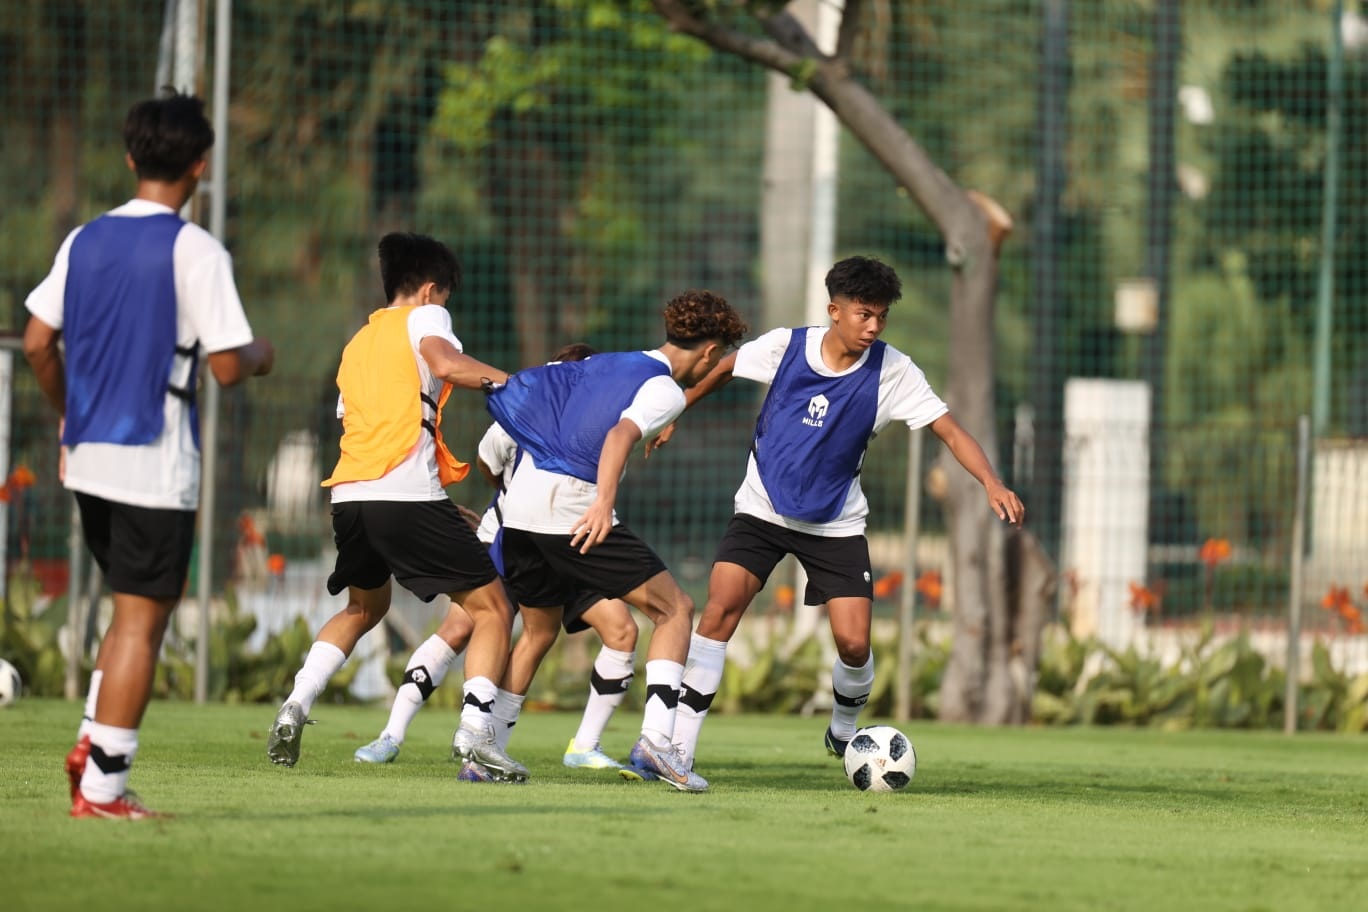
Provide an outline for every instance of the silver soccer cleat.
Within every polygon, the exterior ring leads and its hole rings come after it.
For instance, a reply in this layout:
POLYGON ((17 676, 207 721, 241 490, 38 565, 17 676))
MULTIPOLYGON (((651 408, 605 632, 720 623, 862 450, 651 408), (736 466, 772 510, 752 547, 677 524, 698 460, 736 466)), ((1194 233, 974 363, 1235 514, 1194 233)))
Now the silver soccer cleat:
POLYGON ((302 706, 297 702, 291 701, 285 703, 279 711, 268 733, 267 754, 272 763, 292 768, 298 762, 303 727, 315 722, 307 718, 302 706))
POLYGON ((383 764, 393 762, 397 757, 400 751, 400 744, 387 734, 382 733, 376 740, 357 749, 354 753, 354 759, 360 763, 383 764))
POLYGON ((643 735, 631 750, 628 766, 619 771, 623 778, 643 781, 662 780, 681 791, 700 792, 708 790, 708 782, 689 767, 673 744, 661 747, 654 744, 643 735))
POLYGON ((462 761, 471 761, 485 768, 498 781, 522 782, 528 779, 528 771, 522 764, 513 759, 498 746, 492 721, 487 720, 477 723, 462 720, 453 738, 453 758, 462 761))

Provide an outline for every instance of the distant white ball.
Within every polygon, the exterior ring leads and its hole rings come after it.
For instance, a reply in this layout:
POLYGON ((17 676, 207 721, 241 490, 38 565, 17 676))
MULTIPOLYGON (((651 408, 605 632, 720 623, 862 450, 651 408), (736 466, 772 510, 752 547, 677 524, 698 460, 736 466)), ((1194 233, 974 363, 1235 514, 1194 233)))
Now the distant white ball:
POLYGON ((916 766, 916 753, 910 739, 897 729, 889 726, 873 726, 859 729, 847 746, 844 755, 845 772, 852 784, 861 791, 895 791, 905 788, 914 777, 916 766))
POLYGON ((23 683, 18 671, 11 663, 4 659, 0 659, 0 708, 6 707, 15 702, 21 696, 23 683))

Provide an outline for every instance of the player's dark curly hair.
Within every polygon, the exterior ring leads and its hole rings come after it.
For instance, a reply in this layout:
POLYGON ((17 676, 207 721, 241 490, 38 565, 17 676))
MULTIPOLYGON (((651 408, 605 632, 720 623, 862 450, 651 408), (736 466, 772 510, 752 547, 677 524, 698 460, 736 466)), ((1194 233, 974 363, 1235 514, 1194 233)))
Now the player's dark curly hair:
POLYGON ((214 141, 214 131, 204 113, 203 101, 195 96, 174 92, 167 97, 144 100, 133 105, 125 116, 124 137, 126 149, 134 163, 136 175, 141 179, 168 182, 178 181, 197 162, 201 160, 214 141))
POLYGON ((667 342, 689 351, 711 341, 719 342, 726 348, 736 345, 748 330, 747 324, 722 296, 707 290, 689 290, 673 298, 665 307, 664 314, 667 342))
POLYGON ((385 235, 379 242, 378 251, 382 281, 387 302, 394 302, 398 296, 415 294, 425 283, 432 282, 439 290, 456 291, 460 287, 462 276, 461 267, 454 253, 443 243, 426 235, 396 232, 385 235))
POLYGON ((573 342, 563 346, 549 359, 554 362, 563 362, 582 361, 596 354, 596 350, 586 343, 582 342, 573 342))
POLYGON ((828 272, 825 281, 829 296, 833 299, 840 296, 867 304, 887 305, 901 298, 901 282, 895 271, 888 265, 876 259, 863 256, 853 256, 837 262, 828 272))

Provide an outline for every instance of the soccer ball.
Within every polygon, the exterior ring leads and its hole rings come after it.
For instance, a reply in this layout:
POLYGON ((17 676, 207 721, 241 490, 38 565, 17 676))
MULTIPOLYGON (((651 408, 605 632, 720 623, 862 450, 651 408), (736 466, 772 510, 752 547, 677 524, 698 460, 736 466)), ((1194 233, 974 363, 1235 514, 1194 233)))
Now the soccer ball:
POLYGON ((916 755, 912 743, 901 731, 889 726, 872 726, 858 730, 847 746, 844 755, 844 765, 847 776, 853 785, 861 791, 894 791, 904 789, 915 775, 916 755))
POLYGON ((22 691, 22 680, 16 668, 6 660, 0 658, 0 708, 7 707, 18 699, 22 691))

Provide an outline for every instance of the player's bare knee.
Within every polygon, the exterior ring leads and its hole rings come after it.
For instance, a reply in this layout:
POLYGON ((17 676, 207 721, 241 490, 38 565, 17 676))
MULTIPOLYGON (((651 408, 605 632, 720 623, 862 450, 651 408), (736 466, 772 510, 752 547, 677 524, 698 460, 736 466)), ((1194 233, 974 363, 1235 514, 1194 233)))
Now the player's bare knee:
POLYGON ((868 661, 871 656, 870 640, 862 638, 844 638, 836 637, 836 645, 838 656, 845 665, 854 668, 863 667, 868 661))
POLYGON ((631 652, 635 650, 639 629, 630 615, 625 615, 602 624, 595 630, 606 647, 623 652, 631 652))

